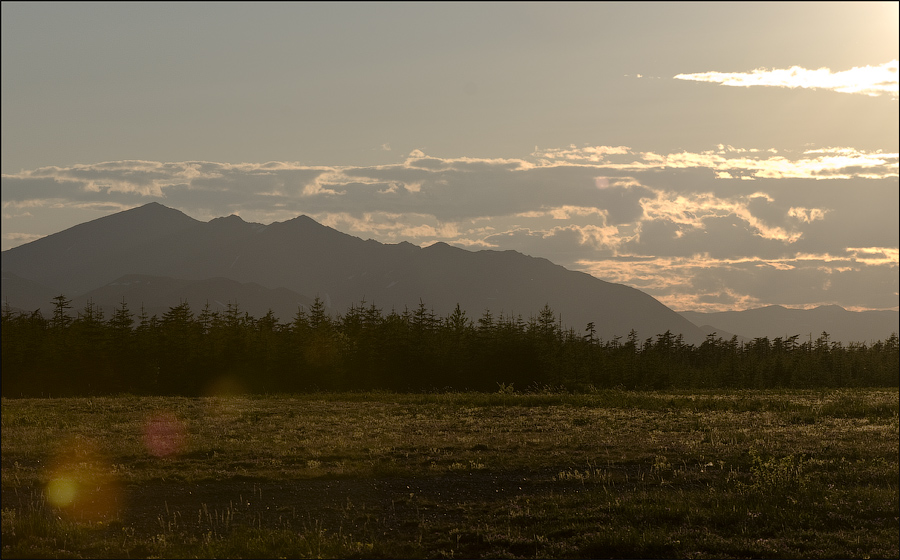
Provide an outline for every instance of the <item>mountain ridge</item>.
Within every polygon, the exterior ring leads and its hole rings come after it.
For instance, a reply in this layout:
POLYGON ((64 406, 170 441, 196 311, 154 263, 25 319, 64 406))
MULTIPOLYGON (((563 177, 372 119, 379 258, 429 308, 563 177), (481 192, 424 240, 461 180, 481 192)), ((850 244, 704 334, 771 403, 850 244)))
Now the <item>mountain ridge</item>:
MULTIPOLYGON (((122 299, 113 285, 127 275, 168 278, 176 288, 197 298, 199 285, 217 286, 220 301, 230 293, 242 309, 259 309, 268 302, 277 307, 277 317, 288 322, 299 307, 320 296, 335 315, 364 300, 383 309, 402 311, 424 304, 443 317, 459 305, 473 321, 489 310, 494 315, 533 317, 547 304, 558 316, 562 324, 579 332, 593 322, 600 338, 626 337, 633 328, 641 339, 665 333, 681 334, 688 343, 700 344, 711 329, 753 338, 753 333, 736 327, 716 314, 677 313, 638 289, 601 280, 583 272, 569 270, 545 258, 533 257, 511 250, 469 250, 438 242, 423 248, 404 241, 393 245, 356 237, 323 225, 305 215, 266 225, 247 221, 234 214, 202 222, 156 202, 93 220, 3 252, 3 298, 11 306, 29 311, 50 306, 47 299, 35 306, 38 297, 46 298, 47 293, 64 294, 78 305, 91 300, 110 312, 122 299), (236 295, 251 299, 242 303, 236 295), (229 282, 209 283, 218 278, 229 282), (109 294, 118 294, 114 303, 109 294)), ((164 297, 146 286, 132 296, 163 304, 164 297)), ((196 312, 206 301, 188 301, 196 312)), ((170 293, 171 306, 181 303, 170 293)), ((141 302, 126 301, 133 310, 141 302)))
POLYGON ((868 342, 887 339, 891 334, 900 332, 900 312, 888 310, 850 311, 838 305, 830 304, 808 309, 795 309, 774 305, 740 311, 709 312, 681 311, 681 315, 702 328, 707 327, 733 333, 746 340, 757 338, 788 338, 796 335, 805 340, 809 338, 815 340, 825 332, 832 341, 853 342, 868 342))

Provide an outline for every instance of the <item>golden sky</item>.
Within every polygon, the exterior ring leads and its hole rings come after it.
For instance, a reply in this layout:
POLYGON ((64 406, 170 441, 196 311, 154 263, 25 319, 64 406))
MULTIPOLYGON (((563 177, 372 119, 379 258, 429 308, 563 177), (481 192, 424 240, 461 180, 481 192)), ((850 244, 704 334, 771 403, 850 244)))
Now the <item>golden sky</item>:
POLYGON ((57 4, 4 2, 2 8, 2 246, 4 250, 113 212, 156 201, 203 220, 232 213, 266 224, 305 214, 346 233, 392 243, 406 240, 421 245, 442 241, 470 249, 513 249, 644 290, 676 310, 742 309, 777 304, 793 307, 838 304, 850 309, 898 309, 898 3, 499 3, 57 4))

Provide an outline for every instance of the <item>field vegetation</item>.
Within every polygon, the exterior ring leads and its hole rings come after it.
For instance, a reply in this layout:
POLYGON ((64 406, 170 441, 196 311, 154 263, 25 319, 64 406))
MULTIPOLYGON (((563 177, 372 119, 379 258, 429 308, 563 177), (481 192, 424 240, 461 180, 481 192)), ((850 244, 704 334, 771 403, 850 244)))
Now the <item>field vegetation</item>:
POLYGON ((201 397, 132 395, 2 400, 2 556, 78 558, 193 557, 475 557, 890 558, 898 557, 898 390, 876 389, 630 391, 619 389, 589 389, 577 393, 533 386, 527 392, 501 383, 490 392, 360 392, 265 395, 237 394, 201 397))

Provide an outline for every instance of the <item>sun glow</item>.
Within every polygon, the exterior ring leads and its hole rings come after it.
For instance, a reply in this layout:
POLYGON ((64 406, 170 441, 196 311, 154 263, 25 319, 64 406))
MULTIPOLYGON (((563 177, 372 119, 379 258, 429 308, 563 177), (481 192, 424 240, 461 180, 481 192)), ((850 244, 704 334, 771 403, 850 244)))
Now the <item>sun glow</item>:
POLYGON ((673 79, 716 83, 727 86, 739 87, 762 86, 831 90, 836 92, 861 94, 874 97, 887 94, 897 99, 898 93, 898 59, 880 65, 857 67, 848 70, 833 72, 829 68, 807 69, 797 66, 784 69, 774 69, 758 68, 748 72, 718 72, 714 71, 688 74, 677 74, 673 79))

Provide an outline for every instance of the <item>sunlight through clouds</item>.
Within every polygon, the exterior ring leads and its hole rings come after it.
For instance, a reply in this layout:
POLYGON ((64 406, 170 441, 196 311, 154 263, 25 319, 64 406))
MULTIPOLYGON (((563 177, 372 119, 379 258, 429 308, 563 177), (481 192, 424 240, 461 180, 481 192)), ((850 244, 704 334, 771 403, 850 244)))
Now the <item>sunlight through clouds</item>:
MULTIPOLYGON (((576 268, 612 282, 629 284, 649 293, 672 309, 711 312, 747 309, 773 304, 789 305, 800 308, 812 308, 848 295, 855 283, 866 282, 874 289, 891 289, 891 281, 877 271, 884 268, 892 269, 895 276, 898 264, 896 249, 867 248, 863 249, 847 249, 845 255, 799 253, 779 259, 762 259, 755 257, 719 259, 700 253, 685 257, 655 257, 623 256, 600 260, 585 259, 578 262, 576 268), (836 275, 843 276, 839 284, 829 278, 836 275), (712 266, 718 271, 714 276, 707 273, 712 266), (859 255, 872 255, 868 262, 859 255)), ((860 310, 872 308, 871 301, 863 297, 844 307, 860 310)))
POLYGON ((793 243, 802 235, 796 232, 789 232, 782 228, 769 226, 751 213, 747 206, 747 202, 755 198, 760 198, 772 201, 765 193, 755 193, 744 199, 732 200, 718 197, 710 193, 702 193, 691 196, 686 196, 664 191, 657 191, 655 199, 641 199, 644 210, 644 219, 648 221, 666 220, 676 224, 688 226, 697 229, 705 229, 705 219, 715 217, 734 216, 745 222, 762 238, 793 243))
POLYGON ((815 208, 791 207, 788 211, 788 216, 795 218, 805 223, 810 223, 817 220, 824 220, 827 210, 815 208))
POLYGON ((823 89, 843 93, 861 94, 873 97, 887 94, 896 99, 898 95, 898 60, 894 60, 877 66, 855 67, 849 70, 834 72, 827 68, 812 70, 796 66, 786 69, 773 69, 759 68, 749 72, 707 72, 675 75, 673 79, 716 83, 727 86, 740 87, 762 86, 792 88, 823 89))
MULTIPOLYGON (((896 275, 896 227, 875 227, 896 218, 898 153, 829 146, 797 149, 741 148, 719 143, 709 150, 660 153, 618 145, 541 149, 524 158, 440 158, 416 149, 396 163, 373 166, 310 166, 293 162, 242 163, 124 161, 66 167, 47 167, 2 176, 2 202, 7 225, 2 235, 5 249, 40 237, 27 226, 35 212, 60 212, 78 209, 106 214, 157 201, 203 221, 235 213, 247 221, 268 224, 305 215, 345 233, 386 243, 408 242, 423 248, 439 241, 470 249, 514 250, 641 289, 667 304, 696 309, 745 306, 755 298, 764 303, 767 295, 750 283, 743 290, 747 298, 726 296, 725 288, 755 277, 772 294, 785 290, 780 284, 811 284, 815 275, 871 277, 883 285, 896 275)), ((889 289, 878 302, 858 290, 845 298, 849 305, 889 308, 896 304, 896 289, 889 289)), ((824 290, 809 292, 824 299, 824 290)))
POLYGON ((854 261, 872 265, 900 265, 900 250, 896 247, 871 247, 859 248, 851 247, 846 249, 854 261))
POLYGON ((780 152, 774 149, 742 149, 720 144, 716 150, 662 154, 651 152, 641 152, 617 146, 615 151, 604 151, 599 147, 574 147, 544 150, 533 154, 543 166, 570 165, 594 166, 606 169, 628 170, 705 168, 715 170, 717 177, 726 179, 737 178, 801 178, 844 179, 854 177, 872 178, 897 177, 900 153, 885 153, 880 150, 872 152, 843 147, 825 148, 805 151, 799 156, 791 152, 780 152))
POLYGON ((710 169, 719 179, 750 178, 878 179, 898 177, 898 153, 872 152, 843 147, 809 149, 802 152, 750 149, 720 145, 714 150, 661 154, 633 150, 621 146, 548 149, 532 154, 534 161, 519 159, 440 158, 426 156, 418 150, 402 164, 367 167, 308 166, 287 162, 270 162, 266 164, 227 164, 212 162, 190 162, 170 163, 127 161, 67 167, 49 167, 3 175, 3 207, 43 206, 51 199, 103 199, 109 204, 111 195, 133 195, 135 203, 168 197, 179 191, 230 193, 241 197, 266 196, 265 207, 273 204, 272 196, 292 199, 361 194, 369 186, 372 193, 422 195, 465 178, 486 181, 483 193, 504 188, 503 183, 528 177, 527 173, 561 173, 598 170, 592 178, 594 188, 603 191, 641 185, 634 177, 611 177, 608 171, 637 172, 661 169, 710 169), (502 181, 490 187, 490 181, 502 181))
POLYGON ((738 309, 775 303, 797 306, 836 302, 847 308, 897 309, 900 232, 900 79, 897 2, 773 3, 636 3, 392 4, 272 3, 252 10, 229 4, 212 11, 190 3, 57 4, 3 2, 3 155, 0 246, 4 252, 83 223, 155 202, 202 222, 231 215, 261 227, 305 216, 345 234, 382 243, 427 247, 438 242, 472 250, 516 251, 643 290, 665 303, 686 309, 738 309))

